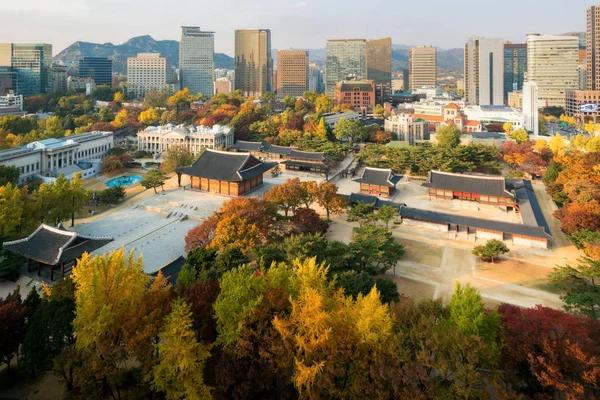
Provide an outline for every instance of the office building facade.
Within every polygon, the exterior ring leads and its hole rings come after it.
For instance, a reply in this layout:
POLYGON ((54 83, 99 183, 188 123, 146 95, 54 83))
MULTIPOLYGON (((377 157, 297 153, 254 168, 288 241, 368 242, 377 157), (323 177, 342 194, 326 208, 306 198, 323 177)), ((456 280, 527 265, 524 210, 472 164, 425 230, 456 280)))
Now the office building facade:
POLYGON ((313 91, 317 93, 321 93, 324 91, 323 74, 320 68, 315 64, 310 64, 309 67, 308 90, 313 91))
POLYGON ((83 57, 79 62, 79 71, 78 76, 82 78, 93 78, 96 85, 103 85, 112 86, 112 60, 106 58, 94 57, 83 57))
POLYGON ((0 66, 0 95, 15 94, 18 92, 17 85, 18 85, 17 74, 15 70, 10 66, 0 66))
POLYGON ((48 44, 29 44, 5 43, 0 45, 0 67, 11 67, 16 74, 17 92, 25 97, 52 92, 53 89, 51 67, 52 61, 52 45, 48 44))
POLYGON ((67 67, 63 65, 53 64, 51 68, 52 73, 53 87, 54 92, 67 92, 67 67))
POLYGON ((246 96, 261 97, 264 93, 273 91, 273 62, 271 52, 271 32, 267 29, 248 29, 244 30, 235 30, 235 90, 241 90, 246 96))
POLYGON ((538 88, 536 82, 524 82, 523 89, 523 107, 522 107, 524 119, 524 129, 537 136, 539 133, 539 111, 538 88))
POLYGON ((437 52, 435 47, 431 46, 423 46, 421 47, 413 47, 409 52, 409 85, 408 90, 412 93, 417 89, 424 87, 435 87, 437 84, 437 52))
POLYGON ((523 85, 527 68, 527 44, 523 43, 516 44, 508 43, 504 43, 504 98, 508 100, 508 94, 511 92, 519 91, 523 89, 523 85))
POLYGON ((129 57, 127 60, 127 93, 130 98, 142 99, 148 92, 157 91, 165 91, 172 93, 174 90, 173 76, 171 63, 165 57, 161 57, 160 53, 140 53, 135 57, 129 57))
POLYGON ((214 94, 220 93, 221 94, 228 94, 232 92, 232 82, 228 79, 225 77, 221 77, 223 78, 217 78, 214 83, 214 94))
POLYGON ((587 90, 600 90, 600 25, 600 6, 592 6, 587 8, 587 12, 586 47, 587 90))
POLYGON ((374 81, 375 85, 376 103, 383 105, 383 103, 390 100, 391 96, 391 81, 392 77, 391 73, 392 41, 390 37, 366 41, 366 65, 367 72, 366 79, 374 81))
POLYGON ((211 97, 214 90, 214 32, 201 31, 200 27, 193 27, 183 26, 180 44, 179 65, 180 85, 181 89, 186 88, 193 94, 200 93, 207 97, 211 97))
POLYGON ((281 98, 286 96, 301 97, 304 92, 308 90, 309 56, 308 51, 300 50, 279 50, 277 54, 277 96, 281 98))
POLYGON ((546 106, 556 106, 565 107, 566 91, 572 89, 579 89, 579 77, 577 69, 578 63, 578 53, 579 39, 574 36, 558 36, 531 34, 527 36, 527 81, 537 82, 539 100, 546 106))
POLYGON ((473 36, 468 41, 465 46, 464 55, 465 97, 467 104, 472 105, 504 105, 504 63, 503 40, 498 38, 491 38, 491 39, 473 36))
POLYGON ((334 98, 337 104, 342 105, 351 105, 355 111, 362 113, 363 117, 372 112, 373 109, 376 103, 375 98, 375 83, 371 80, 349 80, 338 82, 334 91, 334 98))
POLYGON ((367 74, 366 61, 366 39, 343 39, 339 40, 328 40, 326 47, 326 59, 325 84, 326 94, 332 97, 337 83, 345 79, 350 76, 356 77, 358 79, 365 79, 367 74))

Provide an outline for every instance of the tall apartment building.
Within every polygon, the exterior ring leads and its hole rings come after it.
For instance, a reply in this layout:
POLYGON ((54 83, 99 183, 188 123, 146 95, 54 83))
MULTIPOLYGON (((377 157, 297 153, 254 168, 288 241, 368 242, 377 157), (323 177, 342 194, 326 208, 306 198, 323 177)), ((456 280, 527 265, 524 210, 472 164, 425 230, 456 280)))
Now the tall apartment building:
POLYGON ((172 69, 171 62, 164 57, 161 57, 160 53, 138 53, 136 57, 129 57, 127 60, 127 92, 129 97, 133 98, 142 99, 148 92, 155 91, 164 91, 173 92, 174 88, 172 69))
POLYGON ((186 88, 193 94, 201 93, 207 97, 211 97, 214 89, 213 85, 214 79, 214 32, 201 31, 199 27, 193 27, 183 26, 180 44, 179 65, 179 70, 181 89, 186 88))
POLYGON ((504 63, 503 40, 498 38, 491 39, 474 36, 472 36, 465 45, 464 55, 465 98, 468 105, 504 105, 504 63))
POLYGON ((277 93, 278 97, 283 97, 287 96, 300 97, 308 90, 309 58, 308 51, 300 50, 279 50, 277 53, 277 93))
POLYGON ((67 92, 67 66, 55 64, 53 64, 51 68, 52 73, 53 87, 54 92, 67 92))
POLYGON ((96 57, 83 57, 79 62, 79 71, 78 76, 81 78, 93 78, 97 86, 103 85, 112 86, 112 60, 106 58, 96 57))
POLYGON ((228 94, 232 92, 232 82, 228 79, 225 77, 220 77, 222 78, 217 78, 214 83, 214 94, 220 93, 221 94, 228 94))
POLYGON ((273 62, 271 54, 271 32, 267 29, 245 29, 245 30, 235 30, 235 90, 240 90, 246 95, 256 97, 260 97, 264 93, 273 91, 273 62))
POLYGON ((539 112, 538 89, 536 82, 529 81, 524 83, 523 88, 523 115, 525 119, 524 124, 525 130, 532 132, 534 136, 539 134, 539 112))
POLYGON ((565 106, 566 91, 570 89, 578 89, 579 81, 577 68, 578 64, 578 53, 579 39, 574 36, 557 36, 530 34, 527 37, 527 80, 537 83, 539 100, 547 106, 565 106))
POLYGON ((437 52, 435 47, 431 46, 422 46, 420 47, 413 47, 409 52, 409 86, 408 91, 413 92, 417 89, 425 86, 434 87, 437 85, 437 52))
POLYGON ((592 6, 587 8, 587 19, 586 42, 586 57, 587 79, 587 90, 600 90, 600 27, 597 25, 600 24, 600 6, 592 6))
POLYGON ((504 43, 504 96, 506 100, 510 92, 519 91, 523 89, 524 77, 527 70, 527 43, 521 43, 517 44, 509 43, 504 43))
POLYGON ((391 99, 391 81, 392 77, 391 72, 391 49, 392 41, 390 37, 366 41, 366 68, 367 72, 366 79, 374 81, 375 85, 376 103, 381 104, 391 99))
POLYGON ((12 67, 16 74, 17 88, 17 94, 21 94, 25 97, 52 92, 53 89, 51 67, 52 61, 52 44, 30 44, 4 43, 0 45, 0 67, 12 67))

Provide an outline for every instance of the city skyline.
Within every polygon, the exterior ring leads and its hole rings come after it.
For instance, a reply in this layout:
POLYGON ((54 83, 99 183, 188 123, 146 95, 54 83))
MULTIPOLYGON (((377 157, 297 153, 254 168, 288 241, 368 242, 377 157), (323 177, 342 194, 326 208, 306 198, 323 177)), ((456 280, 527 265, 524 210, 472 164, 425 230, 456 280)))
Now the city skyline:
POLYGON ((586 23, 580 12, 595 2, 579 0, 565 4, 557 0, 546 1, 543 7, 554 12, 525 22, 515 17, 515 10, 524 15, 537 15, 539 5, 509 0, 501 4, 486 6, 486 12, 505 23, 492 25, 487 18, 470 18, 469 23, 452 26, 452 36, 443 32, 450 21, 472 17, 481 4, 471 0, 465 0, 457 7, 446 7, 440 0, 434 0, 426 4, 409 4, 394 8, 380 1, 370 4, 374 9, 391 8, 379 16, 376 24, 364 24, 364 9, 352 0, 340 15, 340 7, 332 2, 262 0, 258 3, 248 4, 225 0, 218 3, 189 3, 182 0, 175 0, 167 3, 150 0, 142 7, 130 0, 69 1, 65 0, 30 0, 22 5, 0 5, 0 10, 6 21, 0 27, 0 36, 6 42, 38 42, 40 32, 44 32, 45 42, 52 43, 55 54, 77 41, 120 44, 135 36, 150 35, 158 40, 178 40, 181 25, 198 25, 215 32, 215 52, 234 55, 234 29, 246 29, 260 26, 273 32, 273 49, 309 49, 324 48, 328 39, 391 36, 393 44, 416 45, 432 45, 442 48, 461 48, 466 38, 474 34, 487 37, 502 37, 506 40, 524 42, 528 33, 559 34, 571 31, 585 31, 586 23), (25 21, 38 29, 22 30, 25 21), (187 12, 178 14, 173 10, 183 10, 187 12), (226 10, 237 10, 231 14, 226 10), (200 15, 196 19, 189 15, 200 15), (336 20, 342 14, 343 20, 336 20), (131 15, 137 16, 132 22, 131 15))

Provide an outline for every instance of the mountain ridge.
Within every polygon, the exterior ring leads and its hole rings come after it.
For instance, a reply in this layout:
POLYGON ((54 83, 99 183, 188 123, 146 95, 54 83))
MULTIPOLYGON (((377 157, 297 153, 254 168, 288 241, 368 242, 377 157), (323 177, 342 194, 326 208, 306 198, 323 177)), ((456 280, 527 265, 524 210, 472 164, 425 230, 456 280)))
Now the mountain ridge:
MULTIPOLYGON (((77 62, 80 58, 88 56, 105 57, 113 60, 113 71, 122 74, 126 74, 127 57, 133 57, 142 52, 157 52, 169 59, 174 66, 178 67, 179 57, 179 42, 175 40, 156 40, 149 35, 142 35, 130 39, 121 44, 116 45, 110 42, 104 43, 96 43, 81 41, 77 41, 53 57, 53 61, 67 65, 71 65, 77 62)), ((464 58, 463 49, 438 49, 438 67, 450 71, 459 73, 463 71, 464 58)), ((393 71, 399 71, 408 67, 408 52, 412 46, 401 44, 392 44, 392 67, 393 71)), ((234 59, 225 53, 215 53, 215 68, 234 69, 234 59)), ((317 49, 308 49, 311 62, 324 63, 326 59, 325 47, 317 49)), ((276 57, 275 50, 272 57, 276 57)))

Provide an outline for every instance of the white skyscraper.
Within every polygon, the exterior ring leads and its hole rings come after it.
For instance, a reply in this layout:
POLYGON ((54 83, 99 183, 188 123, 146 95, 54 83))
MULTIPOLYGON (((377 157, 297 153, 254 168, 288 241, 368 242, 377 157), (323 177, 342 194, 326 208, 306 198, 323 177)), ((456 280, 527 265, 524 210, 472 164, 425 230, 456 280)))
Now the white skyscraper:
POLYGON ((533 133, 536 137, 539 133, 539 119, 538 88, 536 82, 528 81, 523 84, 523 114, 525 119, 524 124, 524 129, 533 133))
POLYGON ((200 27, 190 27, 184 26, 182 29, 182 35, 180 44, 179 69, 181 88, 187 88, 194 94, 201 93, 207 97, 211 97, 214 89, 213 85, 214 79, 214 32, 205 32, 200 30, 200 27))
POLYGON ((465 99, 468 105, 504 105, 504 47, 503 40, 499 38, 490 39, 472 36, 465 45, 465 61, 464 65, 465 85, 465 99))

